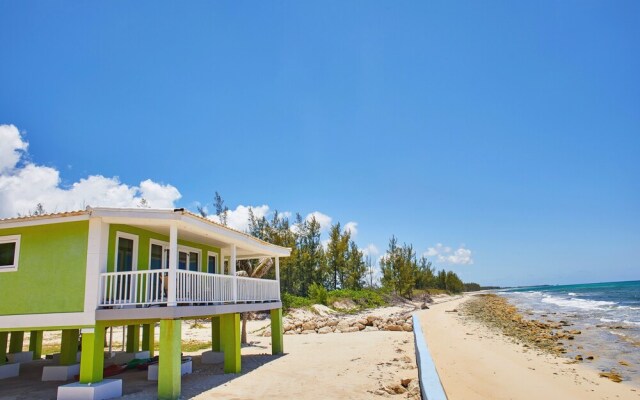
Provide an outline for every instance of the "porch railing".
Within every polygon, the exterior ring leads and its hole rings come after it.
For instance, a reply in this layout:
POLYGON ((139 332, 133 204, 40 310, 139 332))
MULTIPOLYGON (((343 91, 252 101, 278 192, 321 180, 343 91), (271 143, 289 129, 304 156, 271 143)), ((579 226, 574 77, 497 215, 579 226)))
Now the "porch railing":
MULTIPOLYGON (((279 281, 242 277, 236 277, 236 299, 234 299, 234 276, 180 270, 176 272, 176 303, 181 304, 216 304, 280 301, 279 281)), ((168 270, 153 270, 100 273, 100 286, 98 306, 102 307, 148 305, 159 305, 168 303, 167 295, 169 285, 168 270)))

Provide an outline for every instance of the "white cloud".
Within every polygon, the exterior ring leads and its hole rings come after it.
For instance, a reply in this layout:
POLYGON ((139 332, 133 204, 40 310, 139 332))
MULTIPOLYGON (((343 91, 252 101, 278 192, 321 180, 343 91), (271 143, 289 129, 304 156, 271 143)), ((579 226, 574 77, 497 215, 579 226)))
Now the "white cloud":
POLYGON ((367 246, 361 249, 362 253, 366 256, 370 256, 374 259, 380 253, 379 249, 373 244, 368 244, 367 246))
POLYGON ((358 231, 358 223, 353 221, 349 221, 351 222, 347 222, 344 226, 344 231, 346 232, 350 232, 351 238, 353 238, 357 235, 358 231))
POLYGON ((19 130, 13 125, 0 125, 0 174, 3 174, 15 168, 20 159, 28 147, 28 143, 22 139, 19 130))
MULTIPOLYGON (((249 210, 251 209, 255 217, 259 219, 269 214, 270 208, 268 205, 254 206, 250 206, 238 205, 235 210, 229 210, 227 214, 227 226, 240 231, 247 231, 249 227, 249 210)), ((214 215, 209 217, 212 221, 220 222, 218 216, 214 215)))
POLYGON ((462 246, 454 250, 450 247, 444 245, 438 242, 434 247, 429 247, 422 255, 426 257, 435 258, 435 261, 439 263, 461 265, 469 265, 473 264, 472 251, 462 246))
POLYGON ((306 216, 305 220, 310 221, 314 216, 316 221, 320 224, 321 231, 325 231, 329 229, 331 225, 332 219, 331 217, 318 211, 314 211, 306 216))
POLYGON ((26 214, 41 202, 47 212, 57 212, 83 209, 90 206, 137 207, 144 197, 149 207, 162 208, 172 208, 181 195, 174 186, 161 184, 148 180, 141 182, 139 187, 121 183, 118 177, 106 177, 99 175, 91 175, 76 182, 67 187, 61 186, 60 172, 54 168, 35 164, 27 161, 27 151, 28 143, 23 140, 17 128, 12 125, 0 125, 0 217, 12 217, 18 214, 26 214))

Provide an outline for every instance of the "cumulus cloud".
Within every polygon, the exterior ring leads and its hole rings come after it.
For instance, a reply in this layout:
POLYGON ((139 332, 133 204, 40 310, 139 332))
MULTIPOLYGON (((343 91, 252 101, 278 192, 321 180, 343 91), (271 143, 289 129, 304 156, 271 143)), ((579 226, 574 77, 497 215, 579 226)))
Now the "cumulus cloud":
POLYGON ((344 225, 344 231, 346 232, 350 232, 351 237, 353 238, 357 235, 358 231, 357 227, 359 223, 352 221, 348 222, 344 225))
POLYGON ((320 224, 320 227, 321 231, 325 231, 329 229, 331 225, 332 221, 331 217, 318 211, 314 211, 314 212, 308 214, 305 219, 309 222, 314 216, 316 221, 320 224))
POLYGON ((374 258, 381 253, 380 252, 378 248, 373 244, 368 244, 367 246, 361 249, 362 253, 366 256, 370 256, 374 258))
POLYGON ((181 194, 174 186, 161 184, 150 180, 145 180, 138 186, 130 186, 120 182, 119 177, 106 177, 99 175, 91 175, 63 188, 61 184, 60 172, 55 168, 39 165, 28 161, 28 144, 14 125, 0 125, 0 217, 11 217, 21 214, 27 214, 40 202, 48 212, 57 212, 84 209, 88 206, 134 207, 139 206, 144 198, 148 207, 163 208, 172 208, 177 200, 181 198, 181 194))
POLYGON ((435 258, 435 261, 439 263, 459 265, 469 265, 473 264, 472 251, 462 246, 455 250, 448 246, 444 246, 441 242, 432 247, 429 247, 423 254, 424 257, 435 258))
MULTIPOLYGON (((249 210, 252 210, 255 217, 259 219, 268 215, 270 210, 269 205, 253 206, 238 205, 235 210, 229 210, 227 213, 227 226, 240 231, 247 231, 249 227, 249 210)), ((213 215, 208 218, 216 222, 220 222, 218 215, 213 215)))

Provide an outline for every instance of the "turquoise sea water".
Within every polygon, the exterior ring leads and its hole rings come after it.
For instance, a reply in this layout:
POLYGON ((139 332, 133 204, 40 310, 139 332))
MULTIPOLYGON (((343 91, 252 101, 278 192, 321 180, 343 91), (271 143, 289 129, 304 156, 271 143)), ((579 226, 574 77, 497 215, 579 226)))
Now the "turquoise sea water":
POLYGON ((584 362, 600 370, 609 370, 613 368, 634 385, 640 385, 640 281, 619 282, 529 287, 499 291, 498 294, 504 296, 526 316, 537 319, 554 321, 565 320, 573 325, 568 329, 578 329, 583 332, 572 341, 565 341, 564 345, 568 348, 567 356, 572 358, 578 355, 593 355, 596 360, 584 362), (621 365, 620 360, 630 365, 621 365))

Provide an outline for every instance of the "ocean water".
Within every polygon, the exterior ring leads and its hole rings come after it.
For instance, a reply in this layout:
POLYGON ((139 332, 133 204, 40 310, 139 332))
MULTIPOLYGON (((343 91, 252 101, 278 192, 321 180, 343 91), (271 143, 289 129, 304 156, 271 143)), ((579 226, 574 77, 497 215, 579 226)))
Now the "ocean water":
POLYGON ((593 355, 596 359, 584 363, 604 372, 614 368, 623 378, 636 386, 640 385, 640 281, 528 287, 496 292, 505 297, 527 317, 533 319, 555 321, 565 320, 573 325, 568 330, 578 329, 582 331, 582 335, 575 335, 575 340, 562 342, 568 350, 567 357, 573 358, 577 355, 587 356, 593 355))

